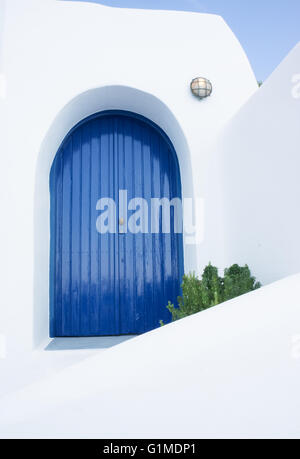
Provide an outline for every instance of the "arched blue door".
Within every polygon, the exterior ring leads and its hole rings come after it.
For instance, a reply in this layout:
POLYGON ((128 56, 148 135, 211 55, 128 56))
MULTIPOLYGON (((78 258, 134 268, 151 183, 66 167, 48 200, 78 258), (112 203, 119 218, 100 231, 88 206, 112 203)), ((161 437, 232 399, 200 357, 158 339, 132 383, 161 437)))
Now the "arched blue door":
POLYGON ((159 225, 152 233, 151 222, 151 198, 181 198, 180 172, 176 155, 171 143, 165 134, 154 124, 140 116, 126 112, 109 111, 95 115, 83 121, 70 132, 59 149, 52 166, 50 177, 51 215, 50 307, 50 336, 84 336, 138 334, 159 327, 159 321, 169 322, 171 318, 166 308, 168 301, 175 302, 180 292, 180 285, 183 272, 183 247, 182 234, 174 230, 175 209, 171 206, 171 233, 163 233, 161 208, 159 225), (134 198, 142 198, 148 203, 148 233, 145 229, 147 221, 136 218, 137 227, 144 227, 138 232, 126 231, 131 216, 142 207, 127 204, 134 198), (99 231, 99 218, 110 209, 103 223, 113 222, 116 216, 115 229, 111 223, 109 232, 99 231), (112 208, 99 205, 99 199, 109 198, 115 202, 115 216, 112 208), (127 195, 122 191, 122 202, 120 202, 120 190, 126 190, 127 195))

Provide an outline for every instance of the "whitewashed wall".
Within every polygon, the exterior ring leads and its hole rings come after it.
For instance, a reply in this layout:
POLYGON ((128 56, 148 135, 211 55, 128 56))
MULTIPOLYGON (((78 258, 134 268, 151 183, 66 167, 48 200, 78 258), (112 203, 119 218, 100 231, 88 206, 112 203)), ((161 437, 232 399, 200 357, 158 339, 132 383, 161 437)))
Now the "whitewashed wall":
POLYGON ((218 164, 222 180, 225 238, 226 253, 225 257, 227 264, 232 262, 249 263, 258 277, 265 283, 272 282, 294 273, 300 272, 300 64, 300 43, 292 51, 261 88, 238 113, 227 126, 219 140, 214 161, 218 164))
POLYGON ((1 311, 1 326, 6 334, 8 352, 28 349, 41 343, 48 335, 49 239, 49 200, 48 181, 51 164, 60 143, 71 127, 86 116, 104 109, 121 109, 134 111, 148 117, 162 127, 173 142, 179 158, 184 197, 200 197, 205 200, 204 241, 196 247, 185 245, 185 269, 199 272, 208 261, 220 263, 223 258, 222 237, 223 231, 218 190, 220 184, 216 173, 208 175, 210 167, 210 145, 225 124, 257 89, 256 81, 248 61, 238 41, 223 20, 219 16, 180 12, 118 9, 93 4, 50 0, 0 0, 1 34, 1 71, 6 82, 6 91, 1 100, 1 112, 6 124, 0 133, 1 235, 0 241, 1 311), (189 87, 190 81, 196 76, 204 76, 212 81, 214 89, 212 97, 202 102, 192 96, 189 87), (215 208, 208 204, 215 199, 215 208))

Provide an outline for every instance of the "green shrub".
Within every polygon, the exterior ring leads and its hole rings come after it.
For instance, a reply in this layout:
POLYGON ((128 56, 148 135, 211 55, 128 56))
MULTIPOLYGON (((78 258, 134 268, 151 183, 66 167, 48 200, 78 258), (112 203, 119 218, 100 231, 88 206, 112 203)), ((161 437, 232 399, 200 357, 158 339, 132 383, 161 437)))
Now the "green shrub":
POLYGON ((245 267, 241 267, 236 264, 229 268, 224 270, 224 292, 223 301, 227 301, 229 300, 257 289, 261 287, 261 284, 256 281, 255 277, 252 277, 249 267, 246 265, 245 267))
POLYGON ((200 300, 204 306, 203 309, 207 309, 213 306, 215 306, 223 301, 223 280, 218 274, 218 269, 209 264, 204 270, 200 284, 200 300))
MULTIPOLYGON (((204 270, 201 280, 196 277, 195 273, 183 276, 182 291, 182 296, 178 297, 178 305, 169 303, 167 307, 172 316, 172 320, 175 321, 202 311, 244 294, 262 287, 251 274, 248 266, 241 267, 236 264, 224 271, 224 278, 220 277, 217 268, 209 264, 204 270)), ((164 325, 162 321, 160 325, 164 325)))
POLYGON ((178 307, 175 307, 170 301, 167 307, 170 312, 171 312, 173 321, 178 320, 185 317, 196 313, 204 309, 201 299, 201 294, 200 290, 201 286, 201 283, 197 277, 193 274, 183 276, 182 291, 182 296, 178 298, 178 307))

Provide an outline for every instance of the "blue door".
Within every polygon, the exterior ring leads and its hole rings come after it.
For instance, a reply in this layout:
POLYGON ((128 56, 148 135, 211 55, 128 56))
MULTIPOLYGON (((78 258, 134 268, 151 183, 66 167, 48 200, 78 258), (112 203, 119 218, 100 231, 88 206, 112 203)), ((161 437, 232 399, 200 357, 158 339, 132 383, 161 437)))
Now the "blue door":
POLYGON ((159 219, 154 228, 151 223, 153 198, 181 198, 181 185, 178 161, 173 147, 169 139, 156 125, 142 117, 128 112, 108 111, 93 116, 78 124, 66 137, 55 157, 50 174, 51 219, 50 302, 50 333, 51 337, 68 336, 88 336, 140 334, 159 327, 159 321, 170 322, 171 318, 166 307, 169 301, 174 303, 180 293, 180 286, 183 273, 183 245, 182 234, 175 225, 175 208, 170 205, 170 232, 163 229, 163 210, 159 208, 159 219), (108 230, 99 229, 99 221, 101 217, 108 230), (143 206, 144 215, 142 220, 139 212, 143 206), (135 231, 131 222, 136 222, 135 231))

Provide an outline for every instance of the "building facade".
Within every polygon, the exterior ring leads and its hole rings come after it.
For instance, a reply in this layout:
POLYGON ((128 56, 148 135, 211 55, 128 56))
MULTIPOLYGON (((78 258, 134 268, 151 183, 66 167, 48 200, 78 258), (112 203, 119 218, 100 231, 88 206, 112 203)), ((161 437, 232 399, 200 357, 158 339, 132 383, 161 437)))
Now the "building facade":
MULTIPOLYGON (((8 349, 33 349, 49 338, 50 319, 67 324, 61 333, 52 328, 53 335, 101 334, 101 328, 86 326, 73 332, 67 326, 75 321, 94 323, 96 306, 92 300, 100 293, 91 291, 98 282, 104 290, 108 304, 121 305, 116 295, 129 299, 157 295, 165 302, 164 291, 174 300, 178 291, 181 273, 194 271, 199 274, 210 260, 222 268, 226 263, 222 177, 214 153, 216 140, 229 121, 257 90, 257 83, 247 58, 237 39, 220 16, 168 11, 131 10, 106 7, 96 4, 50 0, 0 0, 0 57, 1 89, 0 100, 1 134, 1 206, 3 218, 1 228, 1 324, 8 338, 8 349), (121 178, 135 176, 137 183, 130 181, 130 198, 155 198, 174 197, 191 200, 195 215, 200 215, 194 230, 179 237, 175 232, 159 242, 157 253, 163 253, 162 259, 149 256, 156 251, 150 244, 154 236, 126 244, 117 230, 111 245, 103 243, 103 254, 97 242, 98 261, 92 262, 95 252, 91 238, 96 238, 97 203, 100 198, 115 196, 110 189, 95 192, 87 207, 91 212, 85 221, 95 224, 92 237, 80 234, 80 246, 76 247, 74 239, 83 228, 74 224, 85 220, 73 204, 83 198, 72 189, 80 186, 82 194, 94 191, 93 172, 97 175, 95 163, 86 163, 87 156, 81 155, 81 163, 76 165, 76 146, 68 147, 65 142, 79 135, 81 128, 88 137, 82 148, 97 143, 101 146, 102 139, 122 135, 122 142, 138 142, 127 151, 114 147, 106 157, 119 161, 119 182, 114 182, 114 193, 129 186, 121 178), (211 80, 213 88, 212 96, 202 100, 191 94, 190 83, 196 76, 211 80), (64 314, 60 301, 71 302, 79 308, 84 303, 87 310, 81 317, 64 314), (152 144, 150 139, 158 144, 150 148, 149 173, 146 164, 138 161, 135 152, 152 144), (81 286, 67 279, 63 274, 78 267, 78 252, 82 254, 80 268, 81 286), (110 250, 111 271, 105 278, 101 278, 99 259, 110 250), (108 127, 109 119, 105 118, 97 133, 98 141, 91 132, 93 125, 105 114, 122 128, 108 127), (63 164, 51 183, 50 175, 60 155, 63 164), (63 233, 56 233, 55 226, 63 222, 68 229, 63 233), (131 278, 129 274, 131 265, 142 276, 131 278), (64 239, 53 248, 55 234, 64 239), (60 179, 69 198, 59 200, 63 192, 60 179), (51 193, 55 196, 51 216, 51 193), (72 164, 72 178, 68 162, 68 156, 72 164), (56 305, 51 312, 51 296, 56 305), (145 191, 150 176, 149 194, 145 191), (84 269, 89 280, 84 283, 84 269), (135 186, 141 188, 137 197, 135 186), (71 148, 73 153, 61 152, 71 148), (136 172, 143 166, 143 173, 136 172)), ((131 313, 131 323, 140 323, 145 304, 130 312, 125 307, 122 328, 105 329, 104 333, 140 332, 153 328, 153 322, 132 328, 125 322, 131 313)), ((107 184, 112 183, 116 165, 106 159, 102 171, 107 167, 107 184)))

